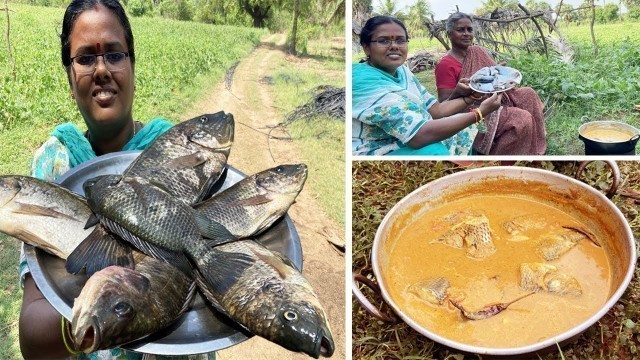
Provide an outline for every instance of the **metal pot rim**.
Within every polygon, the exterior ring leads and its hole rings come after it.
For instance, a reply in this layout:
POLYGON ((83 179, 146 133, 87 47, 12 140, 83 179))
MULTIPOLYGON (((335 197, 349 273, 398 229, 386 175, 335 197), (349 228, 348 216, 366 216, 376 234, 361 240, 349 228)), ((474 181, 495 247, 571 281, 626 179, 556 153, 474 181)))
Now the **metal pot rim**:
POLYGON ((517 355, 530 353, 553 346, 580 334, 606 314, 620 298, 628 286, 634 274, 636 262, 636 251, 633 234, 625 218, 618 208, 600 192, 579 181, 564 175, 545 170, 521 167, 512 167, 496 166, 467 170, 442 177, 420 187, 404 197, 388 212, 379 226, 374 239, 371 257, 372 266, 375 277, 379 285, 381 294, 384 300, 404 322, 423 335, 437 342, 462 351, 481 354, 498 355, 517 355), (483 175, 497 174, 506 175, 513 179, 528 174, 536 173, 557 178, 567 182, 573 186, 577 186, 597 197, 609 207, 614 215, 625 225, 625 237, 630 249, 629 267, 620 285, 599 310, 586 320, 570 329, 556 336, 530 345, 510 348, 499 348, 470 345, 445 338, 425 328, 413 321, 392 299, 387 291, 378 261, 379 250, 382 242, 382 231, 391 220, 395 213, 403 209, 405 204, 413 197, 427 189, 441 183, 460 177, 464 178, 478 174, 483 175))

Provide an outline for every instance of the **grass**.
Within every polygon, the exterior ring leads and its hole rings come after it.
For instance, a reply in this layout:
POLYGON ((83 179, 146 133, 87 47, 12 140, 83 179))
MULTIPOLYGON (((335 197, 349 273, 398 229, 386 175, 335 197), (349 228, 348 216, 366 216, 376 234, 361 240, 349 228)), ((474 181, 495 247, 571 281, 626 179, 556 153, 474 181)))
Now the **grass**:
MULTIPOLYGON (((465 170, 453 163, 445 162, 354 161, 352 168, 352 271, 371 273, 370 257, 374 236, 384 216, 403 197, 422 185, 446 175, 465 170)), ((569 359, 630 359, 639 357, 640 334, 640 269, 636 268, 635 276, 624 295, 606 315, 572 342, 557 350, 544 354, 537 354, 532 358, 555 359, 563 357, 569 359)), ((452 359, 480 358, 480 355, 471 356, 432 341, 418 333, 403 322, 393 325, 381 322, 366 313, 354 298, 352 306, 352 359, 415 359, 419 358, 452 359)), ((612 200, 625 216, 637 240, 640 235, 640 217, 638 213, 638 205, 634 199, 616 195, 612 200)), ((619 162, 623 180, 620 190, 640 190, 640 162, 619 162)), ((599 189, 606 188, 610 181, 602 163, 596 163, 588 166, 583 176, 584 181, 599 189)), ((543 162, 519 162, 514 165, 540 168, 571 176, 575 173, 578 164, 574 162, 543 162)), ((365 294, 377 304, 381 304, 381 298, 364 288, 365 294)), ((483 166, 492 164, 486 161, 483 166)), ((383 310, 389 309, 382 305, 383 310)))
MULTIPOLYGON (((311 190, 321 205, 332 218, 340 224, 344 225, 345 206, 344 199, 345 181, 344 183, 345 149, 344 139, 345 135, 344 120, 319 115, 309 120, 295 120, 288 127, 295 145, 309 166, 309 176, 305 187, 311 190)), ((286 59, 276 64, 272 75, 278 112, 283 117, 297 107, 307 103, 311 98, 310 90, 320 85, 345 86, 344 71, 344 47, 343 42, 338 50, 328 51, 326 47, 335 47, 337 42, 326 39, 319 39, 308 43, 310 55, 294 66, 286 59)))
POLYGON ((0 339, 0 353, 10 359, 21 359, 19 345, 17 341, 18 335, 18 316, 21 308, 22 294, 18 279, 18 272, 19 242, 5 235, 0 233, 0 339))

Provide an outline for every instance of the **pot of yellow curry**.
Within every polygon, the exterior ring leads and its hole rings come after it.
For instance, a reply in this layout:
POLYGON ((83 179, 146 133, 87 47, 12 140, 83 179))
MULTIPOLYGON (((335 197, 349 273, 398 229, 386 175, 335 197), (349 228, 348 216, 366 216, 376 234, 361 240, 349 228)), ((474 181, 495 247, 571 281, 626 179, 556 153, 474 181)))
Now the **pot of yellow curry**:
POLYGON ((635 148, 637 143, 640 138, 640 130, 628 124, 615 121, 594 121, 583 124, 578 130, 579 134, 579 139, 583 141, 585 145, 585 155, 635 155, 635 148))
MULTIPOLYGON (((376 290, 397 316, 418 332, 439 343, 466 352, 496 355, 519 355, 553 347, 581 333, 603 316, 620 298, 632 278, 636 261, 635 243, 630 227, 617 207, 600 192, 577 180, 545 170, 519 167, 486 167, 452 174, 426 184, 399 201, 384 218, 376 234, 372 249, 371 262, 377 285, 362 274, 354 274, 353 293, 367 311, 384 320, 393 321, 393 317, 379 311, 357 287, 360 282, 376 290)), ((617 180, 620 176, 615 163, 608 161, 617 180)), ((618 182, 614 181, 609 197, 613 195, 618 182)))

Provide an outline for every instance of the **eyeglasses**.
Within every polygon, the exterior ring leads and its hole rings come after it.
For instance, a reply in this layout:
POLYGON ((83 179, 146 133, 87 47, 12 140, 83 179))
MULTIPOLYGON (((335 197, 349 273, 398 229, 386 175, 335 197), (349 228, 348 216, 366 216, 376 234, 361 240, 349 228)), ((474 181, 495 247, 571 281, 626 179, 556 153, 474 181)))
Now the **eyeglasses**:
POLYGON ((409 41, 405 39, 389 40, 391 39, 380 39, 376 40, 371 40, 370 44, 371 43, 377 43, 378 46, 385 47, 390 47, 395 41, 395 44, 399 47, 406 47, 409 41))
POLYGON ((106 68, 111 72, 121 71, 126 67, 126 63, 125 59, 129 56, 129 52, 114 52, 110 53, 95 54, 85 55, 81 55, 73 57, 71 59, 74 70, 79 74, 91 74, 95 72, 98 57, 102 57, 106 68))

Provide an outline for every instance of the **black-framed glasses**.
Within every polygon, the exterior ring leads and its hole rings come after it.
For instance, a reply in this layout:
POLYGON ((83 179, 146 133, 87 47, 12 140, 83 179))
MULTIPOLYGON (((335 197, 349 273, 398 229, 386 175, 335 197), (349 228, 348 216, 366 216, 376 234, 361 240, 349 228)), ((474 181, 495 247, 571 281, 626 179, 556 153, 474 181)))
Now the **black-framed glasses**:
POLYGON ((370 44, 371 43, 375 43, 379 46, 384 47, 389 47, 394 43, 399 47, 406 47, 408 44, 409 40, 403 39, 389 40, 391 39, 379 39, 375 40, 371 40, 370 44))
POLYGON ((112 52, 110 53, 79 55, 71 58, 72 65, 75 71, 79 74, 90 74, 95 71, 98 57, 103 57, 103 60, 106 67, 110 72, 122 71, 126 66, 126 58, 130 56, 128 52, 112 52))

